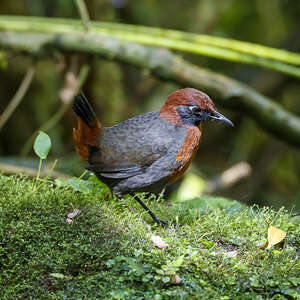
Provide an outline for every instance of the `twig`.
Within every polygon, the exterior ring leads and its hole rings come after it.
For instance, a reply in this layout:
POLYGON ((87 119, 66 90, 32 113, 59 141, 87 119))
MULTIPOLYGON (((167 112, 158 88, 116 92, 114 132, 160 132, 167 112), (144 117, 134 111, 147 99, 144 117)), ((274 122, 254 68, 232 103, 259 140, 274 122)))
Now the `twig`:
POLYGON ((27 70, 19 87, 17 91, 4 111, 1 115, 0 118, 0 131, 4 126, 7 121, 21 102, 29 88, 34 76, 35 71, 35 67, 31 66, 27 70))
MULTIPOLYGON (((72 93, 68 93, 68 97, 62 98, 62 93, 60 93, 61 99, 62 99, 62 103, 58 110, 54 114, 50 119, 46 121, 43 125, 32 134, 25 144, 21 152, 21 156, 26 156, 30 152, 33 142, 38 131, 48 131, 56 124, 57 124, 68 110, 72 102, 71 101, 73 98, 78 92, 82 86, 86 79, 89 71, 89 67, 87 64, 83 65, 79 73, 78 78, 76 82, 76 84, 73 88, 72 93)), ((66 80, 66 85, 68 84, 66 80)))
POLYGON ((88 11, 85 3, 84 0, 76 0, 76 4, 82 21, 84 27, 86 31, 88 31, 90 27, 90 20, 88 11))

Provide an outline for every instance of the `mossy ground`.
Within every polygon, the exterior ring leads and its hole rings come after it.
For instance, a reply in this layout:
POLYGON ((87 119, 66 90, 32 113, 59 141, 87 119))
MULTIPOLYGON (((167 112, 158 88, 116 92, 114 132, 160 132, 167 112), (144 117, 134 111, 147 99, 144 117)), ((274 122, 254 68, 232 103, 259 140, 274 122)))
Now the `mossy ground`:
MULTIPOLYGON (((287 212, 283 210, 276 212, 268 208, 243 208, 238 205, 230 205, 223 208, 209 208, 202 205, 197 209, 195 203, 191 206, 185 205, 178 205, 168 208, 163 203, 152 200, 147 202, 159 216, 175 222, 166 229, 152 225, 153 234, 160 235, 171 247, 167 250, 161 250, 155 247, 150 239, 150 234, 136 217, 128 211, 124 204, 102 194, 76 192, 69 188, 57 187, 52 183, 32 180, 24 177, 8 177, 0 175, 0 299, 28 298, 43 299, 209 299, 291 299, 299 297, 299 256, 300 240, 299 217, 293 217, 287 212), (257 250, 258 244, 265 242, 267 229, 266 220, 288 232, 282 247, 269 250, 257 250), (173 270, 183 279, 180 285, 172 285, 164 273, 173 270), (66 222, 66 214, 72 211, 71 202, 81 213, 75 217, 72 226, 66 222)), ((150 222, 147 215, 142 216, 150 222)), ((129 201, 135 206, 134 199, 129 201)))

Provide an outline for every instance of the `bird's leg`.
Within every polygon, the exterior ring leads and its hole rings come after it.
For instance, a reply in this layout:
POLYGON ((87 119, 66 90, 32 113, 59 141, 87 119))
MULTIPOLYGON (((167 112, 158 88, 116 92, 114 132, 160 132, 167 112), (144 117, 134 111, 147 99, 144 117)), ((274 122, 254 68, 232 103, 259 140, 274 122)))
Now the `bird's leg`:
POLYGON ((164 226, 168 225, 168 221, 164 220, 162 220, 155 215, 146 205, 142 200, 137 197, 135 197, 135 201, 136 199, 142 207, 146 210, 151 217, 152 217, 153 221, 160 225, 164 226))

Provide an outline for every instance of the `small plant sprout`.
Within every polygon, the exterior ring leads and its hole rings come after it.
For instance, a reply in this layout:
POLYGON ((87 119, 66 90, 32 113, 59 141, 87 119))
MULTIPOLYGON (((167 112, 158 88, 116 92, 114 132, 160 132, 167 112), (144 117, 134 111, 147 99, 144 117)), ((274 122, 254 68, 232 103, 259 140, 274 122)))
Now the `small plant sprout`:
POLYGON ((46 159, 51 148, 51 141, 49 136, 45 133, 41 131, 40 131, 38 135, 35 140, 34 145, 33 147, 35 152, 40 159, 39 164, 37 179, 39 179, 40 173, 41 172, 42 160, 44 160, 46 159))

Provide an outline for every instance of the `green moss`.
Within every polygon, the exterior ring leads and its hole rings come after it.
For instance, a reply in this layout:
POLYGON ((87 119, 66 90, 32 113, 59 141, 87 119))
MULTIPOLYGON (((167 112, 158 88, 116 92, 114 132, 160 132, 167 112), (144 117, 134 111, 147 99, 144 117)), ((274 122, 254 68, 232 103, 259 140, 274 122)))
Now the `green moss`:
MULTIPOLYGON (((153 225, 153 233, 162 237, 170 246, 169 250, 156 249, 150 239, 150 234, 135 216, 128 211, 124 203, 111 198, 104 193, 82 193, 63 187, 57 187, 50 182, 35 181, 24 177, 8 177, 0 175, 0 299, 26 298, 51 299, 169 299, 291 299, 299 297, 299 254, 300 242, 299 217, 293 217, 283 209, 277 212, 269 208, 245 208, 225 201, 226 208, 222 208, 220 197, 215 208, 193 200, 192 206, 179 204, 167 209, 161 201, 148 199, 147 203, 160 216, 173 221, 176 224, 164 229, 153 225), (281 248, 257 251, 257 246, 266 241, 267 219, 275 226, 287 231, 287 236, 281 248), (71 203, 80 210, 72 225, 66 223, 66 214, 72 211, 71 203), (183 279, 180 285, 171 285, 169 275, 175 272, 183 279)), ((130 202, 137 210, 141 211, 132 198, 130 202)), ((150 222, 144 212, 142 216, 150 222)))

